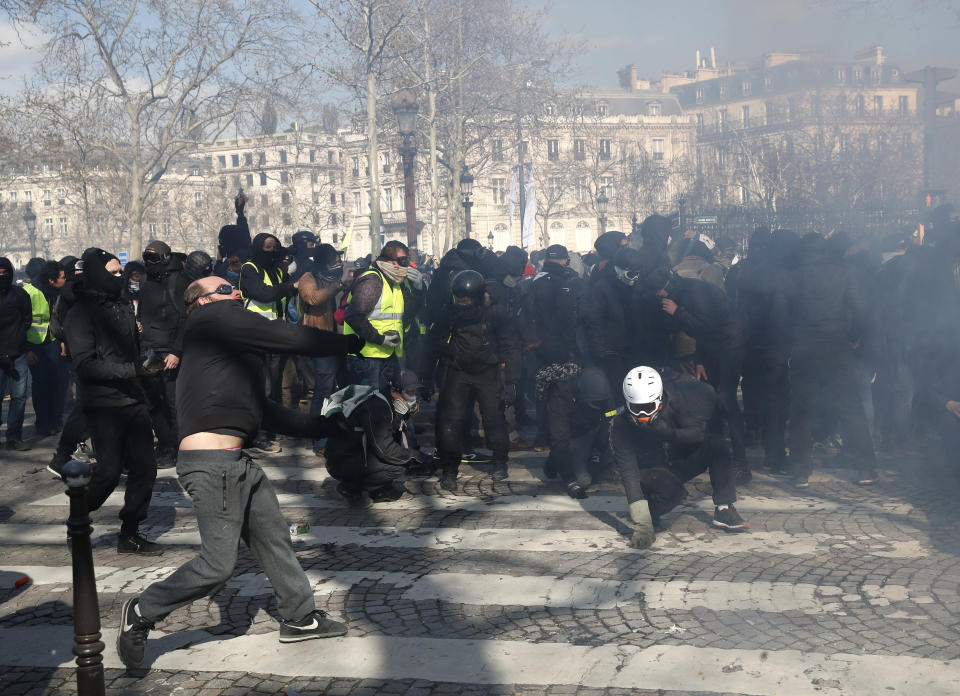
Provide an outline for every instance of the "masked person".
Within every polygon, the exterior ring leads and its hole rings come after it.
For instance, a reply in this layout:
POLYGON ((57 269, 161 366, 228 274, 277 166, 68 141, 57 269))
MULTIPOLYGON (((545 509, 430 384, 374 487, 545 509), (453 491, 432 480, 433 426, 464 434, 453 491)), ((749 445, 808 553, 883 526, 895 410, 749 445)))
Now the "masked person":
POLYGON ((610 431, 611 452, 625 489, 630 517, 636 527, 630 545, 637 548, 648 548, 653 542, 662 517, 687 495, 683 484, 705 471, 709 472, 715 507, 713 525, 726 530, 738 530, 748 527, 732 505, 736 499, 735 480, 728 447, 723 439, 717 435, 720 418, 720 405, 715 392, 710 386, 689 376, 670 371, 662 375, 651 367, 639 366, 629 371, 621 386, 625 405, 612 420, 610 431))
POLYGON ((493 454, 494 468, 492 479, 497 480, 507 479, 509 446, 504 411, 503 384, 516 383, 519 377, 520 349, 519 335, 513 318, 504 305, 489 303, 483 275, 468 269, 457 274, 452 281, 451 301, 439 322, 429 329, 425 365, 426 375, 432 376, 435 369, 439 377, 440 390, 437 407, 438 455, 442 471, 440 486, 449 491, 456 491, 458 470, 464 448, 463 438, 464 422, 473 409, 474 402, 478 403, 486 439, 493 454))
POLYGON ((235 288, 239 281, 239 266, 251 257, 251 240, 248 223, 244 213, 246 198, 245 194, 241 190, 235 198, 234 202, 237 219, 236 224, 222 226, 218 233, 217 260, 213 267, 213 273, 219 277, 225 277, 235 288))
POLYGON ((322 415, 329 418, 343 416, 344 427, 328 437, 326 454, 328 474, 338 481, 337 491, 352 504, 363 504, 365 492, 372 503, 398 500, 404 494, 404 488, 396 483, 410 467, 422 464, 424 457, 410 436, 409 419, 418 409, 417 389, 421 386, 412 372, 404 370, 396 381, 385 392, 366 385, 352 385, 331 395, 323 401, 322 415))
POLYGON ((157 461, 160 469, 175 466, 177 447, 177 416, 175 406, 175 390, 185 312, 179 289, 184 258, 182 254, 174 254, 166 243, 154 239, 142 253, 146 274, 140 282, 137 317, 142 328, 141 340, 143 348, 163 360, 164 368, 162 373, 145 381, 157 443, 157 461))
POLYGON ((77 300, 67 313, 64 323, 64 333, 76 373, 78 396, 97 454, 97 461, 86 497, 91 511, 99 509, 118 485, 122 471, 126 468, 127 476, 123 505, 119 513, 121 524, 117 551, 122 554, 158 555, 162 552, 159 546, 143 538, 139 533, 139 524, 146 518, 157 470, 149 410, 141 378, 153 376, 164 368, 161 362, 143 362, 140 348, 140 336, 130 304, 120 298, 123 287, 121 266, 117 258, 99 248, 86 249, 82 257, 84 268, 82 285, 76 289, 77 300))
POLYGON ((293 234, 291 240, 291 250, 293 254, 293 260, 288 270, 291 276, 298 278, 304 274, 314 271, 314 251, 317 247, 319 243, 317 236, 311 232, 304 229, 293 234))
MULTIPOLYGON (((338 295, 348 289, 343 280, 344 267, 339 254, 330 244, 323 244, 311 250, 311 261, 312 271, 303 273, 298 282, 300 324, 336 333, 338 325, 334 317, 338 295)), ((343 361, 340 355, 313 357, 314 387, 309 413, 316 415, 321 413, 324 400, 336 390, 338 379, 343 367, 343 361)), ((324 455, 324 441, 316 438, 313 442, 314 453, 324 455)))
POLYGON ((30 374, 27 358, 28 341, 27 336, 31 326, 32 314, 30 295, 24 290, 13 284, 14 268, 6 257, 0 257, 0 416, 2 416, 3 401, 8 393, 10 397, 7 415, 6 440, 6 450, 27 451, 31 446, 23 442, 22 431, 25 408, 30 381, 30 374))
POLYGON ((405 245, 396 241, 386 242, 375 262, 357 278, 347 299, 344 320, 344 335, 360 335, 365 343, 360 355, 347 357, 347 366, 351 383, 364 384, 383 390, 400 374, 399 358, 403 355, 403 323, 405 300, 402 285, 410 269, 409 251, 405 245))
MULTIPOLYGON (((253 239, 251 259, 241 265, 238 287, 247 309, 269 320, 284 321, 287 311, 288 300, 297 294, 297 283, 290 279, 282 265, 285 252, 276 236, 261 232, 253 239)), ((285 356, 276 354, 266 356, 269 385, 269 399, 282 404, 282 378, 285 356)), ((280 447, 271 431, 266 431, 255 446, 265 452, 281 452, 280 447)))
POLYGON ((201 540, 200 554, 123 605, 117 642, 117 652, 128 669, 141 665, 150 629, 172 612, 212 592, 229 579, 236 565, 240 539, 253 551, 276 592, 278 612, 282 618, 278 639, 284 644, 345 634, 346 626, 316 609, 311 584, 296 558, 275 491, 260 466, 241 450, 255 439, 259 427, 300 437, 309 437, 330 429, 329 421, 286 408, 266 398, 264 355, 281 353, 313 355, 340 354, 361 349, 360 339, 267 319, 242 307, 240 294, 224 279, 213 276, 191 283, 184 298, 189 314, 184 334, 184 349, 177 395, 181 439, 177 468, 179 482, 192 498, 201 540))
POLYGON ((62 268, 55 262, 47 262, 39 258, 29 260, 25 270, 28 282, 22 287, 30 296, 32 312, 31 326, 28 332, 28 362, 31 375, 32 402, 36 415, 36 433, 38 437, 46 437, 58 431, 61 425, 65 383, 65 378, 58 364, 59 345, 50 332, 51 315, 58 295, 66 280, 62 268))

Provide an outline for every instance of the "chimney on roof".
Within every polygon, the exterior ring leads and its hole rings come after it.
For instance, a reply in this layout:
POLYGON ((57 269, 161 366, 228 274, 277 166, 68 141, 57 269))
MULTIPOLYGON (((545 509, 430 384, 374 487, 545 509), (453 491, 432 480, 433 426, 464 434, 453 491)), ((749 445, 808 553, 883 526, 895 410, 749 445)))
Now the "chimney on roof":
POLYGON ((716 69, 716 58, 715 51, 714 47, 711 47, 710 50, 711 64, 711 68, 716 69))

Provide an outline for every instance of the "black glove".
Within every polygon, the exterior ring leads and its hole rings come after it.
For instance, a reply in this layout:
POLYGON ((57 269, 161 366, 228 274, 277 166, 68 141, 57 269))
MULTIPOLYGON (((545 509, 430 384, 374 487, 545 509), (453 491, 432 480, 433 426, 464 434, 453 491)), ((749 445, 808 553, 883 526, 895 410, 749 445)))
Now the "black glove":
POLYGON ((143 361, 136 364, 136 373, 138 377, 153 377, 163 372, 165 365, 164 360, 157 355, 153 355, 144 359, 143 361))
POLYGON ((351 354, 359 355, 365 345, 365 341, 357 334, 350 334, 348 337, 348 347, 347 352, 351 354))
POLYGON ((657 418, 645 426, 653 433, 662 440, 669 443, 675 441, 676 437, 676 429, 671 426, 662 418, 657 418))
POLYGON ((19 380, 20 375, 14 366, 14 360, 7 356, 2 356, 0 359, 0 371, 7 375, 7 377, 15 381, 19 380))

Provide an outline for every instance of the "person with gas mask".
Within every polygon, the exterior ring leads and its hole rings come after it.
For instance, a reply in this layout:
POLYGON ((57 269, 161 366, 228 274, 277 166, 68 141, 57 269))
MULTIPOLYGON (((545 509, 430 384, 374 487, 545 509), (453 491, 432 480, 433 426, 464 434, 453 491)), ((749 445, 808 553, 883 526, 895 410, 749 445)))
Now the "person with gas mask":
POLYGON ((298 278, 307 273, 311 273, 314 269, 314 253, 319 243, 317 236, 312 232, 305 230, 294 232, 291 239, 291 251, 293 255, 293 259, 288 269, 289 274, 293 277, 298 278))
POLYGON ((424 323, 427 327, 436 322, 449 301, 452 278, 462 270, 475 270, 487 279, 496 277, 496 257, 476 239, 469 238, 462 240, 442 257, 438 266, 432 275, 432 281, 427 291, 425 302, 424 323))
POLYGON ((89 248, 82 255, 84 266, 82 285, 76 289, 77 300, 67 313, 64 323, 64 335, 75 368, 79 402, 84 412, 97 454, 97 461, 88 489, 87 499, 90 511, 99 509, 118 485, 122 471, 126 468, 127 476, 124 503, 119 513, 121 524, 117 548, 120 554, 158 555, 163 552, 158 546, 139 535, 139 524, 146 519, 157 471, 150 415, 141 379, 154 377, 165 368, 161 360, 144 360, 135 318, 130 304, 121 298, 123 286, 121 265, 116 257, 98 248, 89 248))
POLYGON ((567 414, 568 438, 553 445, 543 470, 548 477, 559 476, 571 498, 582 499, 587 497, 587 491, 599 469, 609 468, 611 461, 609 446, 609 421, 617 414, 606 377, 598 368, 589 367, 582 370, 573 381, 572 396, 567 414))
MULTIPOLYGON (((338 295, 349 288, 343 279, 344 269, 340 255, 330 244, 323 244, 311 250, 311 271, 303 274, 298 282, 300 324, 336 333, 338 325, 334 318, 338 295)), ((342 356, 313 357, 314 387, 310 410, 311 414, 321 414, 324 399, 336 390, 339 376, 343 369, 342 356)), ((321 438, 313 441, 314 453, 323 456, 325 443, 321 438)))
POLYGON ((385 392, 366 385, 351 385, 327 397, 320 413, 327 418, 343 417, 343 427, 328 436, 326 454, 326 467, 330 476, 338 481, 337 492, 353 505, 362 505, 366 503, 365 493, 372 503, 394 501, 403 496, 405 489, 396 483, 410 468, 421 466, 426 458, 417 448, 409 426, 409 420, 419 409, 417 390, 421 386, 415 374, 404 369, 385 392))
MULTIPOLYGON (((494 470, 491 477, 496 481, 507 478, 509 445, 504 410, 503 385, 513 383, 519 379, 520 359, 520 341, 515 321, 505 306, 491 303, 486 292, 484 277, 475 271, 467 270, 456 274, 451 283, 451 299, 440 320, 429 329, 425 357, 425 377, 432 377, 436 371, 440 388, 437 409, 438 455, 441 472, 440 487, 452 492, 456 490, 458 469, 464 449, 464 423, 473 409, 474 402, 478 403, 487 444, 493 453, 494 470)), ((429 385, 433 380, 425 378, 424 383, 429 385)))
POLYGON ((13 284, 14 270, 11 262, 6 257, 0 257, 0 417, 4 398, 8 393, 10 397, 7 415, 6 450, 25 451, 30 449, 30 445, 23 442, 22 431, 25 408, 30 381, 30 373, 27 361, 27 334, 31 327, 32 313, 30 297, 25 290, 13 284))
POLYGON ((626 494, 630 518, 635 526, 630 545, 636 548, 648 548, 653 542, 662 517, 686 497, 684 484, 705 471, 709 472, 715 507, 713 525, 724 530, 741 530, 748 527, 733 505, 736 499, 735 477, 727 443, 718 433, 721 417, 719 400, 712 387, 689 376, 672 371, 659 372, 652 367, 638 366, 629 371, 621 386, 625 405, 611 421, 609 439, 613 460, 618 469, 626 494))
POLYGON ((402 285, 410 272, 409 249, 399 241, 389 241, 384 246, 375 262, 355 280, 347 299, 344 317, 344 335, 359 335, 365 343, 360 355, 347 357, 347 365, 350 381, 355 384, 363 384, 383 390, 398 376, 400 369, 399 359, 403 356, 405 297, 402 285))
POLYGON ((328 355, 359 351, 363 343, 357 338, 271 320, 244 308, 240 294, 223 278, 212 276, 191 283, 183 299, 188 315, 183 344, 182 377, 177 384, 177 405, 180 416, 180 436, 177 472, 180 484, 191 497, 201 540, 199 554, 161 581, 151 584, 138 596, 125 601, 121 613, 116 653, 129 669, 141 665, 150 629, 172 612, 214 591, 229 580, 236 565, 241 540, 252 550, 277 594, 277 609, 282 619, 278 639, 283 644, 343 635, 348 628, 316 608, 312 587, 294 552, 274 488, 257 462, 242 452, 263 428, 297 437, 314 437, 336 427, 330 420, 289 409, 266 398, 264 354, 328 355))
MULTIPOLYGON (((261 233, 254 237, 250 260, 242 264, 237 287, 247 309, 269 320, 285 321, 289 299, 297 295, 298 284, 289 277, 281 264, 286 253, 276 236, 266 233, 261 233)), ((269 385, 269 399, 282 404, 283 370, 286 356, 275 354, 266 356, 269 385)), ((256 448, 266 452, 276 453, 282 451, 273 432, 265 431, 262 438, 255 444, 256 448)))
POLYGON ((169 468, 175 465, 177 448, 177 418, 175 406, 175 386, 177 377, 185 312, 179 289, 184 258, 183 254, 174 254, 166 243, 154 239, 142 253, 146 274, 140 282, 137 317, 142 328, 141 340, 143 348, 163 360, 164 368, 162 373, 144 382, 157 440, 157 460, 159 468, 169 468))

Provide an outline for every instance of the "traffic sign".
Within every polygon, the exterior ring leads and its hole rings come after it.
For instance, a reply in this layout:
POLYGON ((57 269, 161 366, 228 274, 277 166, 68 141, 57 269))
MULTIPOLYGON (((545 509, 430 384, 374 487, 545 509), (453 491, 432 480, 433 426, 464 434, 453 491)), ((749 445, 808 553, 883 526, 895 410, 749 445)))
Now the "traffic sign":
POLYGON ((718 223, 718 216, 699 216, 695 218, 695 224, 700 225, 709 225, 718 223))

